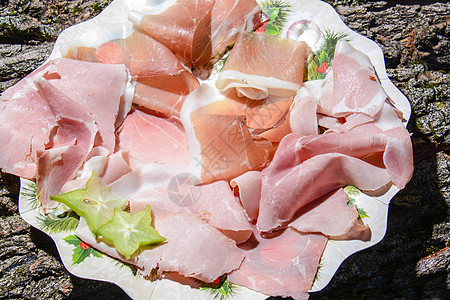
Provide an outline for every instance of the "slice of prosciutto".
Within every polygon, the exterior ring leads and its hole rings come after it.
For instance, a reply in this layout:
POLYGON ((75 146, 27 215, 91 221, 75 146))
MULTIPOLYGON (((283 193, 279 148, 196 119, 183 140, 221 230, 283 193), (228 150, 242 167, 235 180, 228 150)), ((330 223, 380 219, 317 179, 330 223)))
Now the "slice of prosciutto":
POLYGON ((119 130, 118 136, 119 144, 119 149, 127 151, 131 160, 131 165, 136 166, 142 163, 154 162, 159 163, 184 164, 189 162, 186 136, 181 124, 174 119, 158 117, 135 108, 127 117, 119 130))
POLYGON ((206 282, 212 282, 222 275, 239 268, 244 257, 240 250, 236 246, 235 242, 224 235, 219 231, 206 222, 191 214, 177 213, 155 218, 155 227, 161 235, 165 237, 167 241, 151 249, 145 250, 138 256, 138 261, 137 266, 142 269, 143 275, 149 275, 154 268, 158 267, 160 272, 175 272, 187 277, 191 277, 206 282))
POLYGON ((261 168, 265 165, 270 153, 271 143, 266 141, 261 141, 253 138, 246 124, 244 116, 228 114, 224 114, 204 113, 203 108, 217 99, 217 91, 212 87, 206 84, 204 84, 188 96, 183 106, 181 114, 181 121, 186 131, 190 160, 193 174, 198 181, 197 183, 206 183, 223 179, 229 179, 240 175, 248 171, 261 168))
POLYGON ((356 239, 367 241, 371 239, 371 231, 369 227, 362 222, 354 205, 348 205, 349 198, 343 189, 340 188, 310 203, 304 207, 297 213, 298 217, 294 221, 289 224, 289 227, 305 233, 321 233, 331 239, 345 240, 356 239))
POLYGON ((231 180, 230 184, 239 195, 239 198, 242 205, 249 220, 252 221, 257 219, 259 208, 259 204, 261 196, 261 171, 249 171, 231 180))
MULTIPOLYGON (((178 116, 183 102, 187 94, 188 94, 200 85, 196 77, 182 65, 170 49, 147 35, 135 30, 133 34, 125 39, 114 40, 103 44, 96 49, 92 48, 95 61, 106 64, 124 64, 128 68, 133 79, 134 89, 133 103, 149 109, 171 115, 178 116)), ((93 60, 92 56, 84 55, 85 51, 72 51, 66 55, 75 59, 84 60, 82 59, 93 60)))
POLYGON ((239 96, 244 96, 256 100, 264 99, 268 97, 275 98, 282 98, 293 97, 300 88, 303 82, 303 71, 305 62, 309 54, 310 50, 306 43, 302 42, 296 43, 295 41, 272 35, 241 32, 225 64, 222 72, 216 82, 216 86, 220 91, 225 92, 235 89, 239 96))
POLYGON ((353 113, 361 113, 373 117, 379 112, 387 98, 387 94, 383 90, 370 59, 363 53, 355 49, 347 41, 341 40, 337 42, 331 71, 327 76, 320 96, 318 112, 329 116, 338 117, 346 117, 353 113))
POLYGON ((232 272, 229 276, 229 281, 234 284, 241 285, 262 293, 273 296, 292 297, 295 299, 308 299, 308 292, 312 285, 318 269, 320 260, 328 239, 324 236, 319 234, 302 234, 291 229, 287 229, 278 236, 271 238, 262 238, 256 229, 254 239, 247 242, 241 246, 245 258, 239 269, 232 272))
POLYGON ((211 67, 228 49, 226 48, 235 41, 237 35, 240 30, 250 31, 258 27, 265 20, 258 4, 253 0, 227 0, 223 1, 203 0, 180 0, 165 2, 169 5, 148 6, 141 12, 131 12, 129 18, 141 31, 162 43, 174 52, 186 64, 192 69, 198 69, 211 62, 207 67, 211 67))

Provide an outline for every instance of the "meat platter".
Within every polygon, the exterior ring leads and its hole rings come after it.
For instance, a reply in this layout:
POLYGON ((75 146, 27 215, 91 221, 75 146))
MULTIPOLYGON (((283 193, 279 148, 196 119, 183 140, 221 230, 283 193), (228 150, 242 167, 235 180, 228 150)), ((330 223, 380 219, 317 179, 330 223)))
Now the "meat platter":
MULTIPOLYGON (((76 276, 115 283, 134 299, 210 299, 217 296, 236 299, 265 299, 269 296, 291 296, 302 299, 326 286, 346 257, 381 242, 386 231, 389 200, 408 182, 412 174, 412 157, 410 139, 405 127, 411 112, 409 102, 387 77, 382 50, 374 42, 347 28, 332 7, 318 0, 221 1, 191 0, 140 1, 114 0, 99 16, 61 32, 49 59, 26 79, 2 94, 3 103, 20 102, 25 96, 28 103, 47 98, 49 110, 29 108, 45 117, 31 121, 26 126, 50 126, 48 133, 8 138, 32 150, 24 159, 0 154, 1 168, 22 177, 19 207, 22 218, 51 237, 55 242, 65 267, 76 276), (106 224, 93 224, 94 217, 68 200, 78 192, 86 203, 90 201, 89 186, 104 191, 96 173, 109 189, 124 199, 133 199, 118 206, 126 207, 126 214, 149 214, 159 232, 137 252, 119 248, 112 240, 97 240, 91 233, 107 238, 106 224), (202 31, 186 36, 193 46, 187 50, 170 36, 170 30, 184 24, 185 16, 174 17, 171 8, 188 3, 194 26, 207 23, 209 43, 199 51, 195 46, 203 41, 202 31), (197 261, 195 243, 182 228, 197 228, 203 235, 197 244, 210 251, 194 267, 185 261, 197 261), (308 280, 290 281, 293 276, 280 277, 281 286, 271 287, 271 269, 281 266, 308 280), (83 100, 78 104, 64 105, 83 94, 82 87, 88 89, 84 98, 94 93, 97 98, 118 100, 111 107, 83 100), (339 218, 311 214, 320 207, 322 211, 351 215, 345 230, 338 231, 339 218), (183 262, 170 263, 173 248, 188 249, 183 262), (299 244, 298 235, 320 248, 317 255, 299 244), (149 56, 135 45, 143 45, 157 53, 144 68, 141 62, 149 56), (326 206, 332 199, 345 201, 341 211, 326 206), (101 65, 89 80, 85 75, 92 64, 101 65), (268 268, 263 270, 252 261, 261 256, 268 268), (163 71, 152 66, 158 59, 168 64, 163 71), (205 247, 205 240, 217 239, 217 246, 205 247), (224 198, 226 202, 209 204, 210 198, 224 198), (300 260, 295 266, 283 265, 287 256, 289 261, 300 260), (174 22, 161 26, 159 15, 174 22), (236 204, 240 213, 227 213, 236 204), (254 281, 264 282, 264 288, 254 285, 254 281), (229 20, 240 12, 240 21, 229 20), (70 155, 80 162, 65 161, 70 155), (306 257, 314 257, 311 268, 306 257), (225 215, 230 224, 216 216, 225 215), (186 182, 189 190, 181 190, 186 182)), ((0 135, 12 130, 0 128, 0 135)), ((6 103, 2 111, 9 112, 6 103)))

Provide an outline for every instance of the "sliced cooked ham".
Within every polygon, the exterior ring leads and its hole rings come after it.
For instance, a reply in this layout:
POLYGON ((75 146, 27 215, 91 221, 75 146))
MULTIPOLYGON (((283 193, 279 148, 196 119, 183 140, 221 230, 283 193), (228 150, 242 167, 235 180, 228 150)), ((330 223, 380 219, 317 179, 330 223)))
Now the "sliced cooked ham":
MULTIPOLYGON (((362 160, 338 153, 330 153, 315 156, 299 164, 298 158, 287 155, 291 162, 284 162, 279 158, 273 161, 270 166, 262 171, 262 184, 261 199, 257 224, 259 229, 264 232, 269 232, 285 225, 286 222, 290 221, 296 212, 305 205, 314 200, 341 186, 352 185, 366 191, 375 191, 389 184, 390 178, 386 170, 372 165, 362 160)), ((289 148, 280 145, 275 156, 280 155, 289 148)))
POLYGON ((242 116, 218 114, 205 114, 201 109, 216 100, 217 92, 213 87, 204 84, 188 96, 183 106, 181 116, 181 120, 186 132, 190 159, 192 171, 199 183, 205 183, 223 179, 229 179, 240 175, 250 170, 261 168, 265 165, 270 153, 271 144, 264 141, 254 140, 245 122, 245 118, 242 116))
POLYGON ((177 121, 172 119, 158 117, 136 109, 130 113, 123 123, 118 134, 119 148, 128 152, 131 159, 131 164, 136 167, 140 163, 154 162, 159 163, 184 164, 189 162, 186 136, 181 124, 177 121))
POLYGON ((159 186, 155 188, 141 191, 139 194, 130 198, 129 203, 131 212, 137 212, 143 210, 149 204, 152 208, 152 213, 156 216, 160 217, 168 214, 181 212, 194 214, 206 221, 214 227, 220 230, 227 236, 239 243, 246 241, 250 236, 253 231, 248 222, 243 209, 231 190, 229 184, 224 181, 219 181, 209 184, 198 186, 193 185, 192 176, 188 173, 180 173, 169 180, 163 188, 159 186))
POLYGON ((357 239, 367 241, 371 239, 371 231, 369 227, 363 224, 354 205, 348 205, 349 198, 343 189, 340 188, 312 202, 304 207, 297 213, 298 217, 294 221, 289 224, 289 227, 305 233, 320 233, 333 239, 357 239))
POLYGON ((169 214, 162 217, 155 218, 155 227, 161 235, 165 237, 167 241, 151 249, 143 251, 138 257, 138 266, 143 270, 143 275, 148 275, 154 268, 158 267, 161 272, 176 272, 187 277, 192 277, 205 282, 212 282, 217 278, 236 269, 240 266, 243 259, 242 253, 236 246, 234 241, 226 237, 219 231, 197 217, 190 214, 179 213, 177 214, 169 214))
POLYGON ((327 240, 325 236, 317 234, 301 234, 291 229, 287 229, 278 236, 271 238, 264 238, 260 237, 259 232, 255 231, 256 239, 247 242, 241 247, 245 257, 240 268, 229 275, 229 281, 235 284, 247 287, 262 293, 273 296, 292 297, 295 299, 308 299, 309 296, 307 292, 311 288, 319 266, 320 259, 324 250, 327 240))
POLYGON ((282 98, 293 97, 301 86, 303 82, 303 70, 306 59, 309 54, 309 48, 304 42, 296 43, 295 41, 282 38, 278 36, 252 33, 241 33, 232 50, 216 83, 216 87, 223 92, 228 92, 235 89, 240 96, 244 96, 256 100, 264 99, 268 97, 277 98, 282 98))
POLYGON ((261 171, 249 171, 235 178, 230 181, 230 185, 238 192, 241 203, 250 221, 251 220, 256 220, 258 215, 260 198, 261 198, 261 171))
POLYGON ((341 40, 337 42, 331 71, 325 80, 319 103, 319 112, 335 117, 345 117, 353 113, 362 113, 367 115, 373 117, 380 111, 387 97, 379 81, 373 66, 369 58, 361 52, 356 50, 347 41, 341 40))

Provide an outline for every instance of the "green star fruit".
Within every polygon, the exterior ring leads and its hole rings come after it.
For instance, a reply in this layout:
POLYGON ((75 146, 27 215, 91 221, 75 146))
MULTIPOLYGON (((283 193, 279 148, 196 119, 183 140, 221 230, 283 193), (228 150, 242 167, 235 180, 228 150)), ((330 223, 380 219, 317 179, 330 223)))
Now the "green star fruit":
POLYGON ((123 199, 112 192, 108 186, 102 182, 98 176, 96 171, 94 170, 86 185, 85 189, 74 190, 70 192, 62 194, 50 196, 50 199, 64 204, 71 208, 77 214, 85 219, 91 231, 97 236, 97 229, 102 226, 113 218, 115 208, 123 208, 127 202, 127 199, 123 199))
POLYGON ((135 214, 131 214, 116 208, 112 220, 98 229, 98 234, 108 241, 114 244, 117 251, 128 259, 142 246, 158 244, 167 240, 159 234, 158 231, 151 226, 151 210, 149 205, 146 209, 135 214))

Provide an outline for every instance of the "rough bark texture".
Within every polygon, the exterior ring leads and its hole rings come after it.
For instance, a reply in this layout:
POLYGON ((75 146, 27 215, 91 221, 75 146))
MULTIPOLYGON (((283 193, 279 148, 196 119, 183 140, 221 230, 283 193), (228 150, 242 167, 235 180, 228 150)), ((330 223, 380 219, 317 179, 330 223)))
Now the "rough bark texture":
MULTIPOLYGON (((390 203, 387 234, 379 244, 349 257, 342 265, 331 282, 323 291, 311 294, 311 299, 450 299, 450 142, 449 61, 450 4, 445 1, 384 1, 328 0, 350 28, 374 40, 384 51, 389 77, 411 101, 413 112, 408 128, 413 133, 415 170, 412 180, 390 203)), ((76 299, 80 298, 103 299, 129 299, 116 285, 77 278, 69 274, 62 265, 53 242, 49 237, 25 223, 18 215, 17 206, 19 183, 16 177, 0 172, 0 299, 76 299)), ((0 92, 39 66, 51 52, 55 39, 64 28, 87 19, 99 13, 110 1, 92 0, 59 1, 55 0, 0 0, 0 92)))

